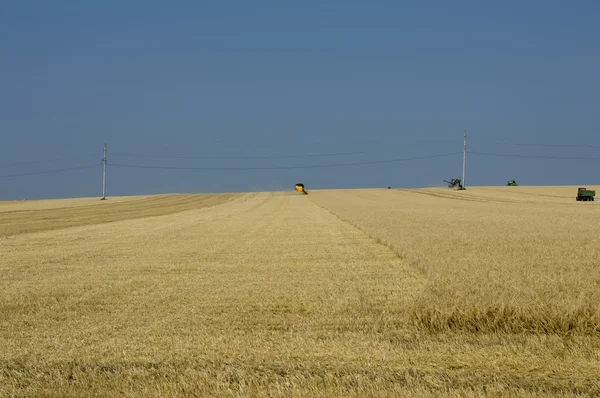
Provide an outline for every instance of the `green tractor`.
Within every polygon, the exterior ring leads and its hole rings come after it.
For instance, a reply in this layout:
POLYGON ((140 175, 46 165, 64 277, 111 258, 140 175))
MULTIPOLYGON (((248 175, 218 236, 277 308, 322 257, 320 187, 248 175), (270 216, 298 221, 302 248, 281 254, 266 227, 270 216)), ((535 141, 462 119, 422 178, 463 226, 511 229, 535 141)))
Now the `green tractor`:
POLYGON ((515 180, 510 180, 507 182, 507 186, 518 186, 518 185, 515 180))
POLYGON ((591 190, 586 189, 588 188, 580 187, 582 188, 578 188, 577 196, 576 197, 576 201, 594 201, 595 197, 595 191, 591 190))

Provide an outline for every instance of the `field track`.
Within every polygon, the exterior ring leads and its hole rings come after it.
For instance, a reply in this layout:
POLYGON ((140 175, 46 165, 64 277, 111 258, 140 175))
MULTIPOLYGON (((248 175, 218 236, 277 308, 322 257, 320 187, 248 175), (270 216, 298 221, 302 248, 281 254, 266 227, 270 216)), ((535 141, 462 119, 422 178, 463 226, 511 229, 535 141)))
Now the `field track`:
POLYGON ((600 395, 600 332, 599 288, 600 231, 597 223, 589 223, 600 203, 574 203, 572 187, 487 188, 458 192, 443 189, 314 191, 305 196, 293 192, 207 195, 165 195, 98 200, 86 199, 0 204, 0 396, 88 397, 95 396, 147 397, 152 396, 430 396, 479 397, 512 396, 540 397, 600 395))

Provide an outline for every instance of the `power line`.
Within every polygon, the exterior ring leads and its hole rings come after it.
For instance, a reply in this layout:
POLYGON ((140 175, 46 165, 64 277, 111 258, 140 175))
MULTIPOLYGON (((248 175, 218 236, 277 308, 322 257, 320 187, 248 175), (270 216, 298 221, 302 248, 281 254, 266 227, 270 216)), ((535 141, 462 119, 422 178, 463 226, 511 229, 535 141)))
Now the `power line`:
POLYGON ((486 153, 478 152, 474 152, 470 151, 469 153, 473 155, 483 156, 502 157, 526 158, 535 159, 548 159, 579 160, 600 160, 600 157, 576 157, 554 156, 546 156, 528 155, 508 154, 486 153))
MULTIPOLYGON (((449 153, 416 157, 357 162, 298 166, 253 167, 190 167, 168 166, 137 165, 133 164, 111 164, 111 167, 147 169, 176 170, 205 171, 256 171, 279 170, 306 169, 341 167, 381 164, 421 160, 454 156, 462 154, 462 152, 449 153)), ((529 159, 568 160, 578 160, 582 161, 591 160, 600 160, 600 157, 581 157, 559 156, 545 156, 493 153, 470 151, 468 153, 478 156, 499 157, 507 157, 529 159)), ((18 177, 37 175, 51 174, 97 168, 98 164, 50 170, 0 175, 0 179, 18 177)), ((35 161, 33 162, 19 162, 14 164, 42 163, 47 161, 35 161)), ((67 158, 56 159, 53 161, 80 158, 82 157, 69 157, 67 158)), ((275 157, 261 157, 274 159, 279 158, 286 158, 291 156, 285 156, 275 157)), ((327 153, 313 156, 328 156, 327 153)), ((242 159, 242 157, 233 157, 231 158, 242 159)), ((342 155, 340 153, 329 155, 342 155)), ((351 154, 358 154, 358 151, 351 154)), ((167 158, 176 158, 174 157, 164 157, 167 158)))
POLYGON ((517 143, 513 144, 509 144, 513 146, 532 147, 541 147, 562 148, 600 148, 600 145, 586 144, 581 145, 559 144, 520 144, 517 143))
POLYGON ((600 145, 594 144, 554 144, 532 143, 520 143, 504 142, 496 141, 492 144, 519 147, 537 147, 560 148, 600 148, 600 145))
POLYGON ((111 153, 111 156, 134 157, 152 159, 220 159, 224 160, 247 159, 286 159, 297 158, 320 157, 330 157, 354 155, 364 154, 367 152, 350 152, 332 153, 310 154, 286 155, 264 156, 180 156, 158 155, 148 155, 128 153, 118 153, 111 153))
POLYGON ((38 164, 49 163, 54 163, 67 160, 85 159, 89 158, 93 156, 98 156, 98 154, 86 154, 88 155, 83 155, 64 157, 60 158, 40 160, 22 161, 0 164, 0 168, 11 167, 9 166, 18 165, 38 164))
POLYGON ((48 174, 65 172, 70 171, 75 171, 79 170, 90 169, 99 167, 99 165, 94 165, 82 166, 76 167, 59 169, 42 171, 15 174, 5 175, 0 175, 0 179, 14 177, 28 176, 35 175, 48 174))
POLYGON ((184 170, 207 171, 252 171, 275 170, 305 169, 339 167, 365 165, 380 164, 398 162, 419 160, 446 157, 458 155, 462 154, 462 152, 453 152, 455 153, 450 153, 417 157, 405 158, 400 158, 384 160, 331 164, 318 165, 296 166, 264 167, 235 167, 225 168, 203 167, 189 167, 167 166, 136 165, 126 164, 111 164, 111 167, 131 168, 150 169, 173 170, 184 170))

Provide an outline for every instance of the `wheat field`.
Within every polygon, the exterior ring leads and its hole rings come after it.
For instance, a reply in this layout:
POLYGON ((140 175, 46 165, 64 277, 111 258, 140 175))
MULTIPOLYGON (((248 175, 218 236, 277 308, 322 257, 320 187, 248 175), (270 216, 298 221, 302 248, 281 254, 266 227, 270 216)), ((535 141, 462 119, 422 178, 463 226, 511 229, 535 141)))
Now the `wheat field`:
POLYGON ((471 396, 596 396, 600 394, 600 248, 597 203, 575 203, 573 187, 490 187, 456 191, 439 189, 314 191, 306 196, 291 192, 199 195, 166 195, 121 198, 23 202, 0 202, 0 396, 84 397, 99 396, 326 396, 471 396))

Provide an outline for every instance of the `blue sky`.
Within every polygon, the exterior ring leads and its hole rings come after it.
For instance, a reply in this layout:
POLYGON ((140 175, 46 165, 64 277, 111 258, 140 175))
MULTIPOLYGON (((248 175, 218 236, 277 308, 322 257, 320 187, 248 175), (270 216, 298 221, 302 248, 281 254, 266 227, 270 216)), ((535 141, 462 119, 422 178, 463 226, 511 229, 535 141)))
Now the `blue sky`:
MULTIPOLYGON (((104 141, 109 147, 109 196, 169 192, 207 192, 291 189, 296 182, 304 182, 308 188, 379 187, 414 187, 439 185, 442 179, 460 175, 462 156, 356 166, 277 170, 215 171, 122 168, 116 164, 189 168, 228 168, 282 167, 363 162, 461 152, 463 129, 469 130, 469 147, 473 152, 545 157, 600 158, 600 51, 600 2, 518 1, 495 2, 355 1, 257 1, 201 2, 127 1, 82 2, 10 1, 0 5, 0 134, 2 141, 0 168, 0 199, 93 196, 101 194, 101 157, 104 141), (353 155, 267 159, 175 159, 138 156, 211 157, 259 157, 349 152, 353 155), (91 169, 12 177, 5 176, 94 165, 91 169), (590 147, 529 146, 520 144, 565 145, 599 145, 590 147)), ((521 184, 600 184, 600 160, 548 159, 473 155, 469 155, 468 183, 493 186, 514 178, 521 184)))

